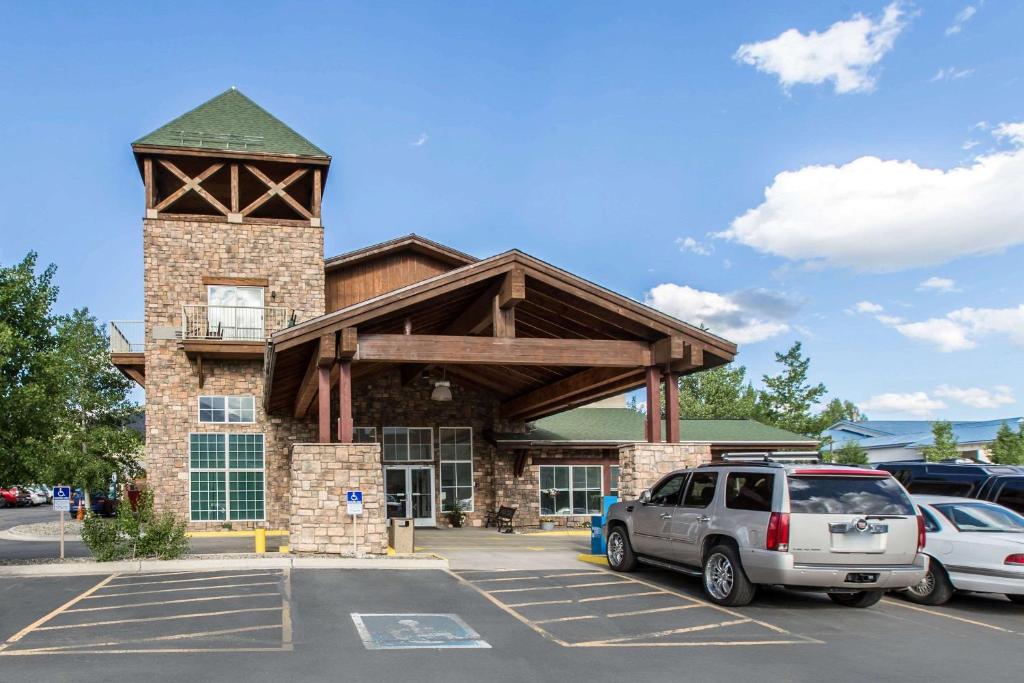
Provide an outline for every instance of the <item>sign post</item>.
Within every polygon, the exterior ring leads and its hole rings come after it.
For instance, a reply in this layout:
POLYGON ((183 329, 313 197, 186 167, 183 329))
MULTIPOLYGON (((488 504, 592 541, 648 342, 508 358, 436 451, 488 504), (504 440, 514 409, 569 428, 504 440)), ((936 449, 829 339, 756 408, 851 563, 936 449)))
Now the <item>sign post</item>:
POLYGON ((60 521, 59 527, 60 537, 60 559, 64 560, 65 554, 64 544, 65 540, 65 512, 70 512, 71 490, 69 486, 53 486, 52 499, 53 509, 58 512, 60 521))
POLYGON ((356 528, 356 517, 363 514, 363 491, 355 490, 346 492, 347 513, 351 516, 352 524, 352 535, 353 557, 356 557, 357 553, 356 528))

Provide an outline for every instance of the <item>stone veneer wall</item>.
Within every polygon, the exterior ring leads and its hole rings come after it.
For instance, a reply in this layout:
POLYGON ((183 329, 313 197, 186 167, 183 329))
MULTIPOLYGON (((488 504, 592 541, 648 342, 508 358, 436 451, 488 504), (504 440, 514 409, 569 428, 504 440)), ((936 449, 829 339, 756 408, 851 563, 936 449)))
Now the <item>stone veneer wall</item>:
POLYGON ((291 552, 353 555, 352 519, 346 512, 345 493, 350 490, 360 490, 363 494, 363 514, 355 519, 355 552, 356 556, 385 554, 387 549, 387 532, 380 444, 311 444, 292 445, 291 469, 289 540, 291 552))
MULTIPOLYGON (((205 386, 199 389, 197 366, 186 357, 177 340, 153 340, 154 326, 181 327, 182 305, 207 303, 203 276, 268 278, 265 305, 296 309, 300 320, 324 313, 323 230, 309 226, 256 223, 234 224, 202 217, 175 216, 144 220, 144 275, 146 362, 146 438, 145 457, 148 485, 154 493, 156 509, 172 511, 189 519, 189 475, 188 442, 190 432, 264 433, 265 437, 265 522, 232 522, 233 528, 285 528, 289 520, 289 449, 292 443, 316 440, 316 426, 312 421, 266 416, 262 411, 263 361, 233 361, 204 359, 205 386), (198 395, 255 395, 256 419, 255 424, 200 424, 198 420, 198 395)), ((191 522, 190 529, 218 529, 224 522, 191 522)))
MULTIPOLYGON (((353 414, 355 427, 376 427, 378 441, 382 440, 382 427, 431 427, 434 447, 431 461, 396 462, 383 464, 420 464, 434 466, 436 516, 439 527, 446 524, 440 499, 439 427, 471 427, 473 431, 474 510, 467 514, 467 525, 481 526, 488 511, 495 507, 494 485, 497 462, 515 456, 499 452, 484 436, 491 432, 520 432, 525 430, 525 424, 504 421, 498 418, 498 401, 491 395, 463 384, 456 377, 447 377, 452 384, 453 400, 447 403, 429 400, 434 384, 423 376, 405 387, 401 385, 399 370, 394 369, 353 385, 353 414)), ((333 414, 338 415, 337 392, 333 391, 333 414)))
POLYGON ((705 442, 686 442, 675 444, 660 444, 640 443, 624 445, 619 448, 620 474, 619 485, 621 498, 636 498, 640 492, 656 483, 661 477, 675 470, 699 465, 711 461, 711 451, 710 444, 705 442))

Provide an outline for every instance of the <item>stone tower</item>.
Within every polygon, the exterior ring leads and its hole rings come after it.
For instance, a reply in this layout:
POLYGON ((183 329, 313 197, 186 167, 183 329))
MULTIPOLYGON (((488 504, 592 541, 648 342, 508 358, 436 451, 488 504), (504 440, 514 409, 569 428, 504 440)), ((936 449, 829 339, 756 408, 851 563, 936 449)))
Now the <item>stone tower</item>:
POLYGON ((191 521, 191 528, 285 528, 288 514, 288 454, 290 442, 315 440, 315 426, 308 420, 266 416, 263 409, 264 350, 270 333, 324 313, 323 229, 319 207, 331 157, 233 87, 133 143, 132 147, 145 187, 145 217, 143 223, 145 317, 143 351, 135 354, 134 367, 120 366, 144 383, 146 396, 146 471, 158 510, 170 510, 191 521))

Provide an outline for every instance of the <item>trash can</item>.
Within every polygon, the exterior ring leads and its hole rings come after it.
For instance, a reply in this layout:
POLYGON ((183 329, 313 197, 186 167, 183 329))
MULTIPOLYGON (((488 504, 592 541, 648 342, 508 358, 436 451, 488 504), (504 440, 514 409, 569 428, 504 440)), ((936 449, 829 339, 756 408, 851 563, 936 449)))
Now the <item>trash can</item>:
POLYGON ((591 518, 591 554, 596 555, 604 555, 606 552, 606 540, 604 534, 605 515, 593 515, 591 518))
POLYGON ((411 518, 391 518, 391 523, 388 530, 388 538, 389 546, 393 549, 396 554, 412 554, 414 551, 414 520, 411 518))

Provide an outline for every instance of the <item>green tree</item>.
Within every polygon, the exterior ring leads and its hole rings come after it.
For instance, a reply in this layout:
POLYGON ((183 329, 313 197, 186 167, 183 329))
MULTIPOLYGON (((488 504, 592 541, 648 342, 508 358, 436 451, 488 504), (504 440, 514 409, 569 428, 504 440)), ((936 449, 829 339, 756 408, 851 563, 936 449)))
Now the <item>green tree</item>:
POLYGON ((933 445, 926 447, 924 450, 925 459, 930 462, 936 462, 951 459, 955 459, 960 456, 957 447, 957 441, 954 435, 951 423, 947 421, 937 421, 932 425, 933 445))
POLYGON ((1000 427, 995 438, 990 447, 990 455, 992 462, 999 464, 1014 465, 1024 465, 1024 428, 1020 428, 1015 432, 1005 421, 1000 427))
POLYGON ((53 364, 65 380, 56 406, 61 422, 60 433, 51 441, 51 452, 43 464, 46 481, 70 483, 87 491, 105 488, 114 473, 123 478, 135 476, 140 470, 137 458, 141 445, 141 436, 128 426, 137 413, 137 407, 129 398, 131 383, 110 364, 107 338, 103 329, 86 309, 80 309, 58 319, 55 331, 57 342, 53 364))
POLYGON ((56 266, 50 265, 40 273, 36 274, 37 254, 31 251, 19 264, 0 268, 0 483, 45 483, 38 476, 41 463, 46 459, 52 441, 60 430, 59 415, 53 409, 53 399, 61 389, 61 376, 54 364, 57 341, 53 333, 54 320, 50 311, 57 295, 57 288, 52 284, 56 266))
POLYGON ((717 367, 707 371, 683 376, 679 383, 679 411, 681 419, 726 419, 753 418, 757 416, 757 405, 758 393, 750 383, 745 381, 746 367, 730 364, 717 367))
POLYGON ((855 440, 848 440, 839 448, 834 451, 832 455, 832 462, 845 465, 869 465, 868 452, 855 440))
POLYGON ((819 403, 827 390, 823 384, 811 384, 807 381, 810 359, 803 356, 801 342, 795 342, 786 353, 775 352, 776 361, 784 367, 780 373, 774 376, 764 375, 763 380, 765 387, 760 396, 760 408, 759 415, 766 421, 783 429, 813 437, 820 435, 819 418, 811 413, 812 408, 819 403))

